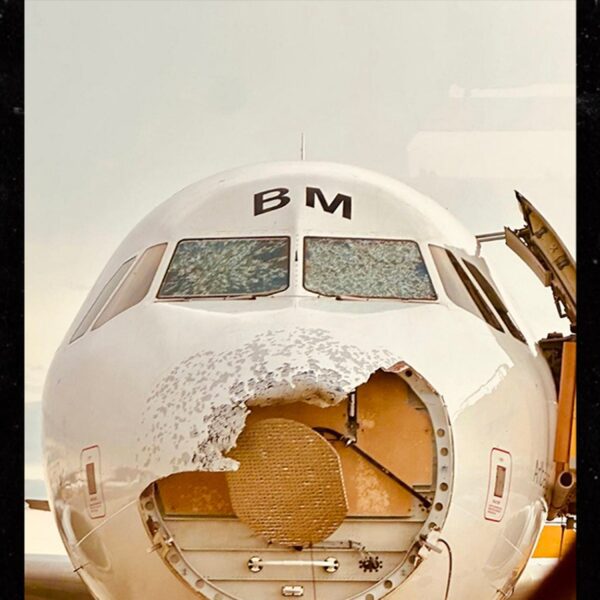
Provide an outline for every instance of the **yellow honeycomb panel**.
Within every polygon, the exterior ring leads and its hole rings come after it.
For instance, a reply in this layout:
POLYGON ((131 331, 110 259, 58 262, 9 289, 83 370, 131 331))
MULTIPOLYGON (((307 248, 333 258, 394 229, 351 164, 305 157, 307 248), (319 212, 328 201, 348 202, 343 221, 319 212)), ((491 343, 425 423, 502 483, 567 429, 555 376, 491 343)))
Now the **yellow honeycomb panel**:
POLYGON ((167 515, 223 516, 234 516, 234 512, 230 498, 225 473, 201 472, 183 472, 175 474, 163 479, 159 480, 157 484, 160 498, 163 506, 163 513, 167 515))

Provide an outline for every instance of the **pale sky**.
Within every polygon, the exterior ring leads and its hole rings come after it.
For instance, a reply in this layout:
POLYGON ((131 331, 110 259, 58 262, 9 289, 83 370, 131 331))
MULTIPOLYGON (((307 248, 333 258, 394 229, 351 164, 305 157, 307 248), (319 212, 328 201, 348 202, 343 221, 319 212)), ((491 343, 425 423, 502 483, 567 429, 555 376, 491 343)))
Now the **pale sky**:
MULTIPOLYGON (((574 254, 575 235, 575 0, 341 2, 76 1, 26 0, 26 361, 26 479, 40 480, 40 392, 51 358, 94 281, 119 243, 146 213, 183 187, 219 171, 255 162, 299 159, 300 132, 305 132, 307 159, 353 164, 393 176, 437 200, 477 234, 522 224, 512 189, 518 189, 542 211, 574 254)), ((510 297, 518 316, 539 339, 550 331, 567 331, 568 323, 556 315, 551 295, 502 243, 484 245, 484 253, 510 297)), ((44 494, 39 483, 29 482, 28 495, 44 494)))

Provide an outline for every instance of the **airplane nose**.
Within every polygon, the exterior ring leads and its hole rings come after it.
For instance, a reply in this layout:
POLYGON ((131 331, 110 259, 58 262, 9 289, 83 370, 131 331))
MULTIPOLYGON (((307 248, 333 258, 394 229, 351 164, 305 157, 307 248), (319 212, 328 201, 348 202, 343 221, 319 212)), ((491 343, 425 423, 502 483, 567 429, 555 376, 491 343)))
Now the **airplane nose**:
POLYGON ((198 418, 190 397, 187 406, 192 408, 182 426, 195 427, 199 462, 190 461, 151 484, 143 493, 140 504, 144 521, 154 539, 164 542, 168 566, 196 590, 199 581, 203 590, 219 590, 223 597, 276 599, 293 593, 310 599, 325 598, 344 600, 368 590, 381 589, 377 599, 400 585, 429 549, 424 545, 430 532, 443 526, 452 487, 452 448, 449 423, 441 398, 420 375, 403 363, 392 364, 385 352, 377 354, 307 336, 301 349, 272 338, 230 354, 193 357, 175 373, 179 385, 160 388, 163 400, 169 390, 178 389, 181 395, 194 388, 182 386, 188 374, 203 366, 193 382, 197 386, 212 372, 212 382, 202 391, 219 390, 223 396, 204 396, 206 405, 198 418), (239 407, 241 416, 232 418, 232 407, 239 407), (317 346, 320 354, 306 351, 317 346), (249 363, 260 365, 247 371, 249 363), (176 560, 167 558, 178 552, 176 560))

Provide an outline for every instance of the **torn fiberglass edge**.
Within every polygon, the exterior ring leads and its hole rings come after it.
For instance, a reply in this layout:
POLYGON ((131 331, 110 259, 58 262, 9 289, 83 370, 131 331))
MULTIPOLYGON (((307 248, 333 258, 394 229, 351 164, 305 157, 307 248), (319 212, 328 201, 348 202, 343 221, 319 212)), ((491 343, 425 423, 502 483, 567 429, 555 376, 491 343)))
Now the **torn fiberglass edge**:
POLYGON ((141 433, 139 437, 138 466, 145 470, 149 469, 161 477, 181 470, 229 471, 237 469, 237 462, 223 455, 233 448, 244 426, 250 407, 301 401, 323 407, 332 406, 340 402, 375 371, 393 365, 396 361, 391 352, 383 349, 366 350, 350 344, 341 344, 323 329, 296 328, 292 331, 276 330, 257 335, 250 341, 232 350, 217 352, 209 350, 196 353, 181 362, 157 382, 147 400, 141 423, 141 433))

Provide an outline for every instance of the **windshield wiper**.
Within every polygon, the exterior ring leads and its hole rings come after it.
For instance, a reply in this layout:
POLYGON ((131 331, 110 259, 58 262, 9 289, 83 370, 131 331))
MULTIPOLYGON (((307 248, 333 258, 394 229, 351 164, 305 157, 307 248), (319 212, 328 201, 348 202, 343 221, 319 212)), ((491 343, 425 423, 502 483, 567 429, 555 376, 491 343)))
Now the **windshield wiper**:
POLYGON ((245 295, 241 294, 239 295, 226 295, 221 297, 225 300, 256 300, 257 296, 252 294, 247 294, 245 295))
POLYGON ((172 297, 158 298, 158 300, 166 302, 188 302, 198 300, 234 300, 238 299, 243 300, 255 300, 258 296, 251 294, 244 295, 240 294, 238 295, 230 295, 208 296, 196 296, 192 295, 188 296, 178 296, 172 297))
POLYGON ((350 301, 367 301, 370 299, 367 297, 356 296, 342 295, 336 295, 335 298, 336 300, 343 301, 349 300, 350 301))

